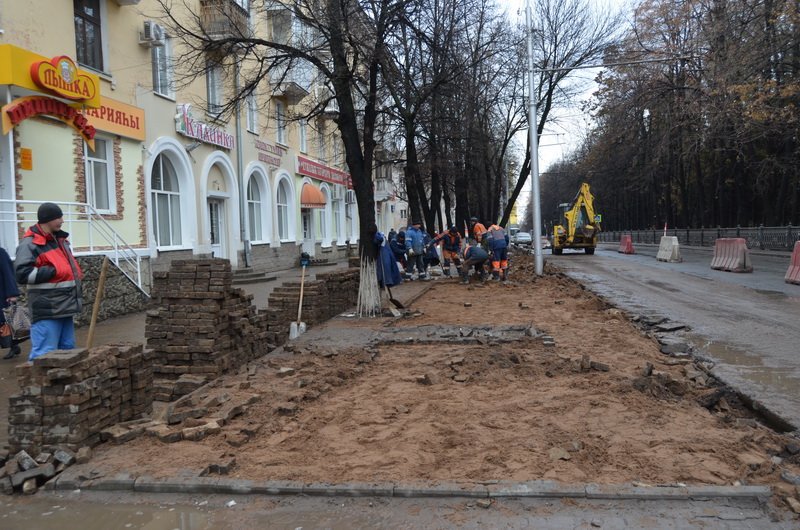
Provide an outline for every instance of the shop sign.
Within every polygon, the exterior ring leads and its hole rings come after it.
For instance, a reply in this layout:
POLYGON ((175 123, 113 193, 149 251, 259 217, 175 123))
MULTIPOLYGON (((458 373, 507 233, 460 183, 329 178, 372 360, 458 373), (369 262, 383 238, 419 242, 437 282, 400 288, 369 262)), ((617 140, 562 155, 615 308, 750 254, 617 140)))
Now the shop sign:
POLYGON ((348 188, 352 188, 352 183, 351 176, 346 172, 324 165, 302 156, 297 156, 297 173, 303 175, 334 184, 344 185, 348 188))
POLYGON ((190 104, 178 105, 178 113, 175 117, 176 131, 185 136, 196 139, 202 142, 222 147, 226 149, 233 149, 235 145, 234 136, 226 132, 220 128, 194 119, 191 113, 190 104))
POLYGON ((106 97, 101 97, 101 107, 94 109, 86 109, 85 114, 90 117, 95 128, 102 131, 141 141, 145 141, 144 110, 106 97))
POLYGON ((287 149, 283 147, 275 145, 259 140, 255 140, 255 148, 259 151, 258 156, 258 160, 274 168, 280 167, 282 156, 286 153, 287 149))
POLYGON ((28 96, 14 100, 11 104, 4 105, 0 111, 2 115, 2 126, 3 134, 7 134, 12 128, 26 119, 40 115, 47 115, 55 118, 74 128, 86 142, 90 149, 94 150, 95 127, 89 123, 87 117, 74 108, 61 101, 46 96, 28 96))
POLYGON ((46 61, 39 61, 32 64, 30 70, 31 78, 35 84, 46 91, 67 99, 78 101, 91 100, 98 94, 98 87, 94 79, 79 70, 73 61, 67 56, 59 56, 46 61))

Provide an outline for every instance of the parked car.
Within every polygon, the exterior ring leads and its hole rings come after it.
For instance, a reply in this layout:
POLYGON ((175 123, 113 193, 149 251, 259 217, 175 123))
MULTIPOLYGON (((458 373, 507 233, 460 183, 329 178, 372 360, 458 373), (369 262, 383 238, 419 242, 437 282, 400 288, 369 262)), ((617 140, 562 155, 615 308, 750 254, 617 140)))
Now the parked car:
POLYGON ((517 232, 514 237, 513 240, 514 243, 520 245, 531 245, 532 241, 531 233, 526 232, 517 232))

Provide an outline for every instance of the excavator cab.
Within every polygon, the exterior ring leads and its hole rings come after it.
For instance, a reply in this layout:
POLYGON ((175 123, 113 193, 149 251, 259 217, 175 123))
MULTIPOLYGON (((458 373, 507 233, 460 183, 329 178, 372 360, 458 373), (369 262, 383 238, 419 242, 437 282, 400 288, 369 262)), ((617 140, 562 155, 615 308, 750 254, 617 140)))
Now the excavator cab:
POLYGON ((587 254, 594 254, 597 242, 597 235, 600 231, 602 216, 594 212, 593 202, 594 198, 590 191, 589 183, 583 183, 574 200, 570 203, 559 204, 559 209, 562 214, 561 224, 555 225, 553 234, 552 253, 558 255, 563 254, 563 248, 584 249, 587 254))

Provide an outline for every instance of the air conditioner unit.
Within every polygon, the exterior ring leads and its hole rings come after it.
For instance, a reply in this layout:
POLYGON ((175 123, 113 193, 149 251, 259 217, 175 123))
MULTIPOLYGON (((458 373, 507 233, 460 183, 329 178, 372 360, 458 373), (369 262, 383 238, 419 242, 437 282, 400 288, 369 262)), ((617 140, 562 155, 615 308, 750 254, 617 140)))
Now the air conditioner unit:
POLYGON ((155 22, 151 21, 145 21, 142 33, 140 33, 139 44, 144 47, 153 47, 164 46, 165 42, 165 32, 163 27, 155 22))
POLYGON ((346 195, 346 204, 355 204, 356 202, 356 195, 354 190, 347 190, 346 195))
POLYGON ((334 186, 332 189, 332 200, 336 201, 345 199, 344 198, 344 190, 345 189, 340 186, 334 186))

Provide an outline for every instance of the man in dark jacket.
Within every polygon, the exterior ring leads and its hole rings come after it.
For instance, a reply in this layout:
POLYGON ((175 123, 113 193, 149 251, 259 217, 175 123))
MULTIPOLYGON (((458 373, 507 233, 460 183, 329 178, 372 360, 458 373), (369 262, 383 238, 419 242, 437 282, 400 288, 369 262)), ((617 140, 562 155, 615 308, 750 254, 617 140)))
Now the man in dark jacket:
POLYGON ((471 268, 474 267, 477 274, 482 282, 485 278, 485 273, 483 268, 484 264, 489 258, 489 256, 485 249, 477 245, 467 245, 464 250, 464 262, 461 273, 462 279, 462 283, 467 284, 469 283, 469 273, 471 268))
POLYGON ((75 347, 74 325, 73 318, 82 308, 81 281, 83 274, 70 249, 67 239, 69 234, 61 230, 63 223, 63 212, 55 203, 43 203, 37 211, 38 223, 28 229, 16 252, 15 274, 18 282, 27 286, 28 302, 31 315, 31 339, 32 347, 29 357, 29 361, 55 349, 71 349, 75 347))
POLYGON ((460 257, 461 245, 461 236, 456 226, 451 225, 447 231, 443 232, 432 241, 434 245, 441 242, 442 247, 443 267, 445 276, 450 276, 450 268, 451 262, 455 264, 457 271, 461 265, 460 257))

